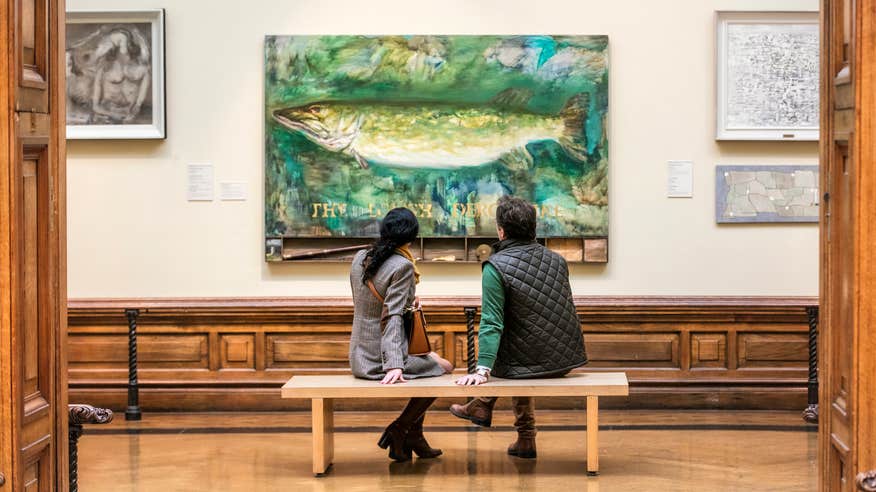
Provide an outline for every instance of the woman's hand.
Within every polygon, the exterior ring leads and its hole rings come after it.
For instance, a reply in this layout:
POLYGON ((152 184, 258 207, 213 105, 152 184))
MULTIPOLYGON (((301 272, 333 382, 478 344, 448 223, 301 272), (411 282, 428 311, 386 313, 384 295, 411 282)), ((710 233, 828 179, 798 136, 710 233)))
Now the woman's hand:
POLYGON ((403 370, 400 368, 395 368, 388 371, 383 379, 379 384, 393 384, 397 382, 407 382, 403 376, 403 370))
POLYGON ((469 374, 456 380, 455 383, 458 385, 478 385, 486 383, 489 379, 487 377, 479 374, 469 374))

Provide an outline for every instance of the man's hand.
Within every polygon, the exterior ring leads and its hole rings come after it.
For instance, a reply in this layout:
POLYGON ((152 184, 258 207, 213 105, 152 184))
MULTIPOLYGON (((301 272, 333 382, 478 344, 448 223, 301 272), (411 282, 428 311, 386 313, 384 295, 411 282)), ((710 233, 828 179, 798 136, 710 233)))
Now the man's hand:
POLYGON ((456 380, 455 383, 458 385, 477 385, 484 384, 488 381, 488 377, 478 374, 469 374, 456 380))
POLYGON ((389 370, 383 379, 379 384, 393 384, 397 382, 403 383, 408 381, 403 378, 403 369, 399 368, 389 370))

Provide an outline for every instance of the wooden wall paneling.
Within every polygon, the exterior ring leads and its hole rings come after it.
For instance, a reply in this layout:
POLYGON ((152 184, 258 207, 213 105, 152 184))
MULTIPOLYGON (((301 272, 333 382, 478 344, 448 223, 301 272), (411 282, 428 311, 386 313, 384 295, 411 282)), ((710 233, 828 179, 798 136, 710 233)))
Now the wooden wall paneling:
POLYGON ((585 346, 589 361, 589 367, 622 367, 626 368, 645 367, 663 367, 680 369, 679 349, 680 341, 679 333, 597 333, 587 332, 585 336, 585 346))
POLYGON ((680 369, 684 371, 689 371, 691 368, 692 353, 690 343, 691 345, 691 334, 689 329, 683 329, 679 332, 680 338, 679 336, 680 342, 679 343, 682 348, 679 352, 680 358, 680 369))
MULTIPOLYGON (((456 369, 466 370, 467 368, 468 346, 467 341, 467 336, 464 332, 463 334, 453 333, 454 358, 452 361, 456 369)), ((476 355, 479 345, 476 337, 474 343, 474 352, 476 355)))
POLYGON ((734 370, 738 369, 738 333, 735 328, 730 327, 727 332, 727 347, 728 351, 727 355, 728 365, 728 370, 734 371, 734 370))
POLYGON ((219 367, 223 370, 233 369, 234 370, 256 370, 255 363, 255 334, 221 334, 219 339, 220 347, 219 346, 220 360, 219 367))
POLYGON ((808 337, 800 333, 740 333, 738 337, 738 369, 764 368, 801 368, 808 365, 808 337))
POLYGON ((454 333, 449 331, 443 331, 443 337, 442 344, 444 348, 442 356, 453 364, 455 368, 459 366, 457 359, 457 350, 454 333))
POLYGON ((254 346, 255 368, 258 371, 264 371, 266 368, 267 345, 265 332, 263 326, 259 326, 259 328, 254 335, 255 341, 254 346))
MULTIPOLYGON (((294 402, 275 400, 270 394, 292 374, 349 372, 347 358, 352 305, 329 299, 222 299, 140 300, 71 300, 70 313, 70 373, 72 393, 95 404, 112 407, 122 403, 127 376, 125 306, 141 308, 140 332, 149 357, 140 367, 141 397, 145 409, 271 409, 296 408, 294 402), (157 342, 165 338, 185 348, 172 349, 157 342), (202 365, 214 356, 218 362, 214 370, 202 365), (86 355, 86 347, 105 347, 86 355), (180 367, 182 357, 191 365, 180 367)), ((578 298, 577 303, 591 363, 584 371, 627 371, 631 382, 631 398, 606 401, 606 406, 671 407, 796 408, 805 403, 806 364, 795 361, 806 356, 805 346, 795 356, 796 338, 807 336, 805 307, 814 299, 578 298), (736 370, 735 329, 747 337, 746 363, 759 366, 736 370)), ((478 298, 448 299, 423 299, 434 349, 454 362, 460 371, 466 368, 465 317, 461 305, 478 305, 478 298)), ((339 402, 340 408, 395 408, 395 402, 339 402)), ((548 399, 538 404, 543 408, 564 408, 581 403, 566 399, 548 399)))
POLYGON ((723 333, 691 333, 689 337, 690 341, 690 369, 711 368, 727 369, 727 334, 723 333))
POLYGON ((325 334, 321 333, 307 334, 269 333, 267 337, 267 369, 286 368, 307 368, 318 367, 331 368, 338 367, 347 362, 349 346, 349 333, 333 333, 325 334))

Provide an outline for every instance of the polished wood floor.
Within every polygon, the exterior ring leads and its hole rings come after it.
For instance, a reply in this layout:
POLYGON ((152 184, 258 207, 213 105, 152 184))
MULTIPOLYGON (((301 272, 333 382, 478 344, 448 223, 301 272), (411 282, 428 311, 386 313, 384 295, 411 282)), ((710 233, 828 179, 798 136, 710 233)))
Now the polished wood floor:
POLYGON ((496 414, 493 430, 477 430, 442 412, 431 412, 426 420, 429 442, 445 451, 441 458, 393 464, 375 444, 381 427, 394 417, 386 413, 337 413, 335 464, 327 478, 312 477, 308 414, 146 414, 142 422, 127 423, 121 414, 111 425, 89 427, 79 443, 80 489, 84 491, 367 491, 371 490, 500 491, 524 490, 649 491, 816 491, 816 433, 802 422, 797 412, 683 412, 603 411, 601 416, 600 477, 587 477, 583 454, 586 435, 583 412, 539 412, 538 460, 523 460, 507 456, 504 449, 515 437, 507 410, 496 414))

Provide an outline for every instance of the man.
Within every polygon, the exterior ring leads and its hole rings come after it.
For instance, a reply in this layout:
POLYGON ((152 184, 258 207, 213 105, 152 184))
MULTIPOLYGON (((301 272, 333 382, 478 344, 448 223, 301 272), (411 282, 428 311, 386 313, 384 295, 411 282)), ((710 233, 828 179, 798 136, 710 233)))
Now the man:
MULTIPOLYGON (((574 368, 587 363, 580 323, 573 302, 566 261, 559 255, 536 242, 536 212, 533 206, 522 199, 504 196, 499 200, 496 215, 497 228, 500 241, 493 246, 493 254, 483 265, 482 288, 482 312, 478 338, 479 346, 477 372, 456 380, 459 385, 477 385, 487 383, 491 375, 511 379, 561 377, 574 368)), ((525 458, 537 457, 535 441, 536 429, 532 397, 513 397, 513 407, 518 438, 508 449, 509 455, 525 458)), ((474 399, 466 405, 452 405, 450 410, 453 415, 490 428, 493 409, 497 397, 474 399)))

